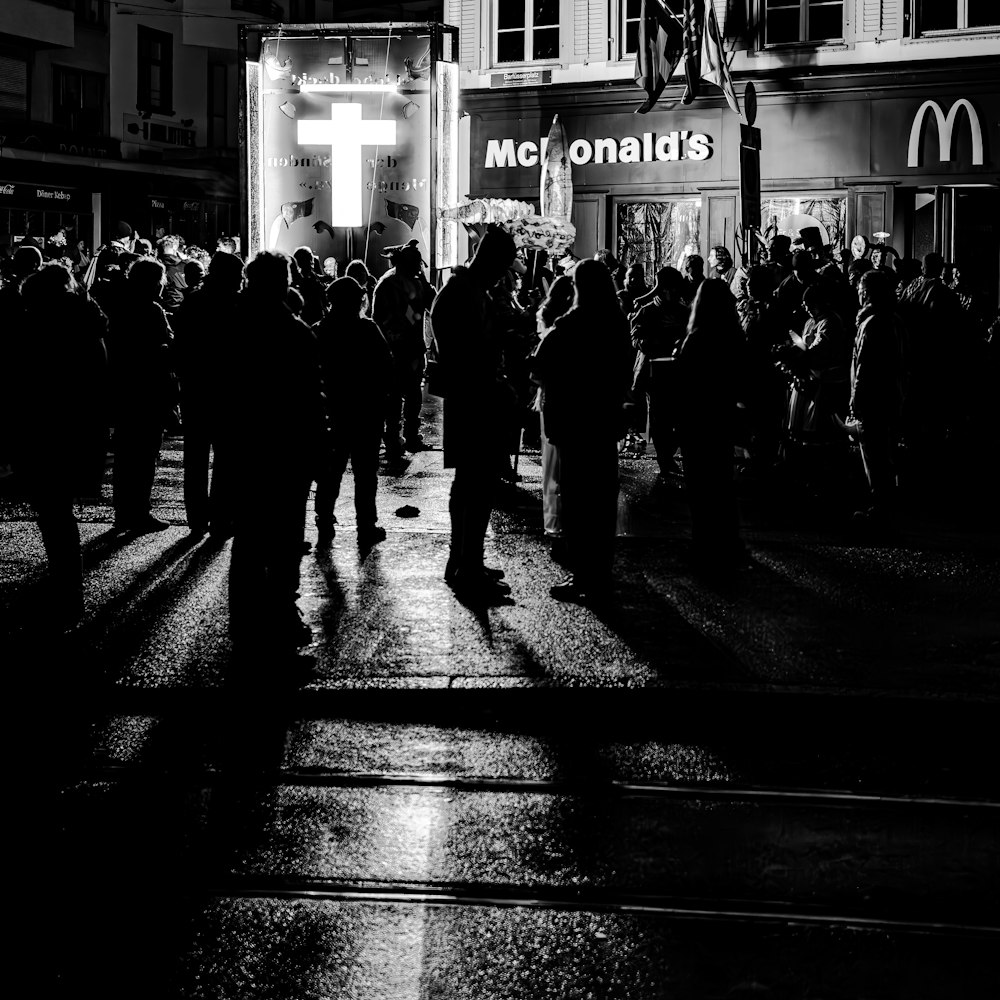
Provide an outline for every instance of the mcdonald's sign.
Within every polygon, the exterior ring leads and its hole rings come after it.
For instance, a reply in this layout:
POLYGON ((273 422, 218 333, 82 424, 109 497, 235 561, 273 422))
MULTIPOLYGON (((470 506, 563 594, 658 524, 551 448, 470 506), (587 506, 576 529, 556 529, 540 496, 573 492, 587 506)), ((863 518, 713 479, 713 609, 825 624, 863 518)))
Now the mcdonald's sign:
POLYGON ((924 121, 928 114, 932 115, 937 127, 939 162, 951 162, 955 145, 954 133, 960 110, 964 109, 969 125, 972 147, 972 165, 984 165, 984 154, 982 128, 978 114, 972 104, 966 98, 960 98, 954 102, 946 115, 937 101, 928 99, 919 107, 913 119, 909 135, 907 167, 920 167, 921 141, 924 121))

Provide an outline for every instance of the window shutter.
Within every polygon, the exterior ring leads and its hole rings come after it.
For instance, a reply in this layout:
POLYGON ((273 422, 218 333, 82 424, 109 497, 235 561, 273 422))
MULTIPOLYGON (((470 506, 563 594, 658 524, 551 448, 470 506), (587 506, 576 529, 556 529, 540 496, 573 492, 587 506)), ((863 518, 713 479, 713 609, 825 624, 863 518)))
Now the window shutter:
POLYGON ((609 49, 608 4, 602 0, 574 0, 573 15, 574 34, 573 51, 576 62, 607 61, 609 49))
POLYGON ((451 0, 445 11, 445 21, 459 27, 459 47, 458 60, 461 69, 478 72, 481 68, 480 50, 481 0, 451 0))
POLYGON ((27 101, 27 63, 23 60, 4 56, 0 56, 0 111, 13 117, 27 117, 28 112, 27 101))
POLYGON ((856 28, 855 33, 856 40, 861 41, 883 40, 902 37, 902 21, 901 0, 856 0, 855 11, 856 28))

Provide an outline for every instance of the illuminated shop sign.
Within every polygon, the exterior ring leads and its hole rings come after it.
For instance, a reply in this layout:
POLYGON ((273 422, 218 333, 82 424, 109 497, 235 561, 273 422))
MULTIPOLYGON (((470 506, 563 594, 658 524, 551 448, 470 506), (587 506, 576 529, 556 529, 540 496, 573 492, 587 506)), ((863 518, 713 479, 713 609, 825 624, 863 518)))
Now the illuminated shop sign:
POLYGON ((448 29, 434 24, 406 26, 375 25, 324 25, 318 35, 265 35, 260 41, 260 61, 247 63, 248 168, 245 183, 249 220, 249 250, 276 249, 289 253, 308 245, 320 259, 362 257, 372 272, 380 275, 388 266, 380 251, 416 238, 426 261, 439 268, 457 264, 457 224, 440 220, 438 209, 457 202, 457 64, 436 57, 448 29))
MULTIPOLYGON (((713 139, 704 133, 687 130, 676 130, 665 133, 646 132, 639 136, 627 136, 621 139, 612 137, 574 140, 569 145, 570 160, 574 165, 654 162, 687 160, 700 161, 708 160, 713 154, 713 139)), ((548 139, 542 138, 537 142, 529 140, 518 143, 512 138, 487 140, 484 168, 537 166, 544 155, 548 139)))
POLYGON ((927 100, 920 106, 913 119, 909 135, 907 167, 920 167, 921 139, 925 120, 930 115, 936 123, 938 139, 938 160, 943 163, 952 161, 955 143, 954 138, 955 127, 960 109, 965 109, 972 145, 972 156, 971 161, 973 165, 983 165, 984 160, 982 128, 978 114, 971 103, 963 98, 955 101, 946 115, 937 101, 927 100))

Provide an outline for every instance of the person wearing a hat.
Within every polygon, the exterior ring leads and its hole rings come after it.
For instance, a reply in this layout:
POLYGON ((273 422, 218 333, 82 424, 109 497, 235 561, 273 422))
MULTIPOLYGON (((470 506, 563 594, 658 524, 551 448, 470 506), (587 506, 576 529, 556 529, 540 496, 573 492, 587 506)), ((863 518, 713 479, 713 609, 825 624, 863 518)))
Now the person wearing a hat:
POLYGON ((793 252, 791 263, 792 273, 779 284, 775 294, 782 320, 787 329, 791 329, 797 334, 801 334, 809 318, 802 305, 802 298, 807 287, 815 284, 818 280, 815 273, 815 260, 810 252, 800 249, 793 252))
POLYGON ((636 352, 631 392, 637 401, 645 400, 648 417, 649 434, 654 446, 661 476, 675 475, 680 472, 675 457, 677 442, 670 406, 672 402, 654 376, 652 363, 656 358, 669 358, 684 335, 688 320, 688 310, 683 301, 685 285, 681 273, 672 267, 663 267, 657 273, 653 290, 636 300, 636 309, 631 318, 631 340, 636 352))
POLYGON ((498 384, 499 334, 489 292, 504 277, 516 254, 513 237, 498 225, 489 224, 468 267, 457 267, 431 306, 431 323, 444 390, 444 466, 456 470, 450 498, 451 542, 444 578, 464 601, 480 605, 508 602, 509 588, 500 582, 503 572, 484 567, 484 542, 502 469, 507 461, 504 426, 498 415, 503 392, 498 384))
POLYGON ((768 244, 767 251, 767 259, 765 265, 773 274, 775 287, 791 274, 791 239, 787 234, 779 233, 772 237, 768 244))
POLYGON ((394 358, 394 385, 388 400, 384 435, 387 460, 396 461, 402 458, 403 449, 412 452, 422 451, 424 446, 420 432, 421 387, 425 364, 424 315, 434 300, 434 291, 422 271, 423 262, 417 240, 413 239, 404 245, 386 248, 381 255, 388 257, 392 266, 379 280, 375 287, 372 302, 372 316, 388 342, 394 358))

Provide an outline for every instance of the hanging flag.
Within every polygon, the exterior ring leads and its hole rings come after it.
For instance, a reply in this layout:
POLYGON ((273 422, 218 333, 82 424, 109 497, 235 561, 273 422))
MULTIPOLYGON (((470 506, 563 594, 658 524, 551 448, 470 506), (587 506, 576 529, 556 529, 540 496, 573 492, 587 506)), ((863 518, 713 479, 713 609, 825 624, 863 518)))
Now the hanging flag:
POLYGON ((548 134, 542 162, 540 189, 540 199, 541 215, 548 218, 558 218, 569 221, 572 213, 573 197, 572 171, 569 155, 569 146, 564 128, 557 113, 553 118, 548 134))
POLYGON ((683 41, 681 30, 675 19, 665 11, 658 0, 641 0, 639 31, 639 43, 636 61, 635 81, 647 94, 646 100, 635 112, 645 114, 653 108, 680 59, 683 41))
POLYGON ((735 113, 741 114, 728 64, 726 60, 714 7, 713 0, 704 0, 704 16, 702 36, 700 74, 701 78, 713 83, 722 89, 729 105, 735 113))
POLYGON ((701 73, 701 25, 700 20, 701 0, 684 0, 683 31, 683 56, 686 87, 682 99, 682 104, 691 104, 698 96, 701 73))

